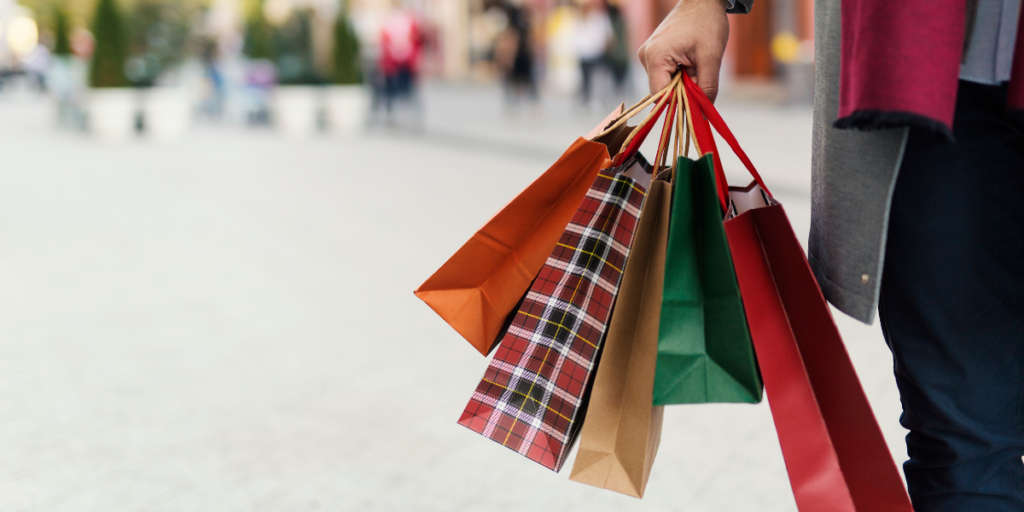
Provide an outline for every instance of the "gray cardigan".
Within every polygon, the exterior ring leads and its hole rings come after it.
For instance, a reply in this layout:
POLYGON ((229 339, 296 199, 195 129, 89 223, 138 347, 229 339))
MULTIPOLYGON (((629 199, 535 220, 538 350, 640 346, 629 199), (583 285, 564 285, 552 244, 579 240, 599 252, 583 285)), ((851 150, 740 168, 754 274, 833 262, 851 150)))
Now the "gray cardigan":
POLYGON ((831 126, 838 116, 841 0, 815 0, 815 99, 812 151, 812 213, 808 258, 826 298, 841 311, 865 323, 872 323, 877 305, 891 198, 908 131, 904 128, 867 132, 837 129, 831 126))
MULTIPOLYGON (((865 132, 834 129, 832 125, 838 114, 841 0, 815 0, 815 84, 812 165, 812 216, 808 258, 826 298, 840 310, 865 323, 873 321, 877 304, 887 229, 889 205, 907 134, 906 129, 865 132)), ((729 12, 744 13, 750 10, 754 0, 735 0, 729 12)))
MULTIPOLYGON (((815 0, 815 87, 812 156, 812 215, 808 251, 808 258, 826 299, 843 312, 865 323, 873 322, 878 301, 884 257, 890 204, 908 133, 906 128, 865 132, 832 128, 838 112, 841 29, 841 0, 815 0)), ((976 11, 969 13, 974 35, 1004 25, 1021 0, 981 0, 972 4, 976 11), (1005 9, 978 9, 978 4, 1001 2, 1005 9)), ((969 68, 999 75, 1003 73, 1001 63, 1008 59, 998 44, 980 44, 986 51, 969 51, 960 76, 969 68)), ((732 12, 748 12, 754 0, 736 0, 732 12)))

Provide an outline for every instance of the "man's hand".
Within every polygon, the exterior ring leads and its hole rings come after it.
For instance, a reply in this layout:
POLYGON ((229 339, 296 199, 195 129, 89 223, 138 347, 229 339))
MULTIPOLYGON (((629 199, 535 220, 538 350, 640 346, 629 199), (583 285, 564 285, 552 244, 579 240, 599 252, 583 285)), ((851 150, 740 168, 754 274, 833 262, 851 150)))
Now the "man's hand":
POLYGON ((719 72, 729 33, 729 25, 726 13, 727 4, 725 0, 681 0, 638 51, 638 56, 648 75, 651 94, 659 91, 668 85, 679 64, 692 77, 696 77, 697 84, 713 102, 718 92, 719 72))

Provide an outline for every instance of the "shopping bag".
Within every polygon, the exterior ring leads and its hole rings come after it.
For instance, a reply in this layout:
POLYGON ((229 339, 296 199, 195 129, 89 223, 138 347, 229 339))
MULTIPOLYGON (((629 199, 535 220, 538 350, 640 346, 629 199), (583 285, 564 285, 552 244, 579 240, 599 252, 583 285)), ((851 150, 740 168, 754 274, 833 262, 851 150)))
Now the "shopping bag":
POLYGON ((622 164, 601 171, 523 300, 484 375, 460 418, 459 423, 555 471, 559 470, 578 433, 600 348, 603 341, 653 170, 635 149, 650 130, 654 120, 672 103, 665 92, 650 114, 624 142, 624 151, 632 152, 622 164))
POLYGON ((677 160, 669 238, 668 242, 653 401, 657 405, 715 402, 760 402, 763 389, 723 226, 723 212, 715 178, 714 154, 707 154, 695 161, 682 156, 677 160))
MULTIPOLYGON (((760 177, 713 106, 695 86, 686 85, 703 113, 735 151, 756 180, 749 187, 730 189, 730 218, 725 225, 751 333, 796 502, 801 512, 912 512, 913 508, 824 298, 782 205, 769 194, 760 177)), ((704 144, 714 149, 714 139, 704 138, 704 144)), ((702 129, 698 130, 710 136, 710 129, 702 129)))
POLYGON ((587 417, 580 433, 580 445, 570 476, 571 480, 637 497, 643 496, 660 440, 664 407, 651 406, 655 364, 657 356, 658 333, 671 198, 671 184, 656 179, 650 187, 616 301, 587 408, 587 417))
MULTIPOLYGON (((875 511, 912 512, 912 507, 897 470, 821 292, 781 204, 761 202, 762 206, 739 214, 726 225, 753 338, 769 401, 796 501, 800 512, 862 512, 875 511)), ((734 194, 759 195, 761 191, 748 189, 734 194)))
MULTIPOLYGON (((487 355, 495 344, 506 320, 531 284, 592 184, 599 170, 608 164, 610 158, 607 145, 579 137, 552 166, 486 223, 446 262, 416 290, 415 294, 429 306, 482 354, 487 355)), ((603 127, 621 113, 621 106, 598 126, 603 127)))
POLYGON ((580 447, 569 479, 637 497, 643 496, 660 441, 664 407, 651 406, 654 372, 657 354, 658 333, 671 202, 671 169, 661 169, 672 130, 676 129, 675 151, 683 149, 684 127, 670 115, 663 127, 656 163, 661 171, 661 177, 652 183, 641 214, 640 223, 626 267, 594 379, 594 385, 587 404, 587 418, 581 428, 580 447))
POLYGON ((568 447, 578 431, 577 417, 606 327, 646 191, 650 167, 640 159, 601 172, 523 301, 484 376, 459 422, 464 425, 556 471, 560 468, 568 447))
MULTIPOLYGON (((666 247, 669 242, 669 220, 672 203, 672 183, 662 179, 652 180, 640 218, 640 222, 611 317, 587 407, 587 419, 580 431, 580 446, 569 479, 642 499, 662 434, 665 408, 651 406, 651 394, 654 383, 654 365, 657 358, 657 328, 662 306, 662 289, 664 284, 666 247)), ((673 123, 666 123, 658 145, 664 149, 673 123)), ((679 129, 676 133, 677 149, 684 132, 679 129)), ((672 174, 664 172, 666 179, 672 174)))

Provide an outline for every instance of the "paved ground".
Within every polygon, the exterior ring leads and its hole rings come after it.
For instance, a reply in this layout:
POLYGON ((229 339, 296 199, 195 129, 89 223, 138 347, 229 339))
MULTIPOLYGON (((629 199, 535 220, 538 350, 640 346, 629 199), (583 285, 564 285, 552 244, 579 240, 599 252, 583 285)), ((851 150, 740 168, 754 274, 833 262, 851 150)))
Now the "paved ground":
MULTIPOLYGON (((410 292, 499 207, 538 174, 599 115, 583 116, 560 102, 547 105, 544 118, 502 123, 495 90, 437 87, 428 95, 427 130, 423 134, 375 133, 355 139, 288 140, 271 133, 226 127, 199 127, 181 144, 165 146, 142 142, 110 147, 51 129, 46 104, 0 101, 0 511, 640 511, 795 511, 767 405, 670 407, 647 497, 641 501, 573 483, 478 436, 454 423, 487 364, 410 292)), ((723 113, 786 205, 797 230, 805 236, 808 224, 809 110, 725 103, 723 113)), ((904 458, 898 404, 887 351, 878 330, 839 316, 838 321, 897 460, 904 458)))

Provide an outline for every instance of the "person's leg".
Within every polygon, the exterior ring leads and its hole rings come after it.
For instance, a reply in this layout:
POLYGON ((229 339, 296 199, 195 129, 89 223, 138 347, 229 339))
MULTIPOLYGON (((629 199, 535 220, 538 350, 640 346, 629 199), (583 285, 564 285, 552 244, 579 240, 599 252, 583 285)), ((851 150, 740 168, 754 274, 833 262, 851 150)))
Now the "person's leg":
POLYGON ((589 106, 591 96, 592 82, 592 76, 594 68, 594 61, 587 59, 580 59, 581 79, 581 101, 584 105, 589 106))
POLYGON ((385 111, 388 116, 390 116, 393 110, 398 87, 397 82, 397 77, 394 71, 389 72, 385 72, 383 76, 384 94, 384 101, 385 111))
POLYGON ((1010 120, 1005 111, 1006 88, 961 82, 954 129, 956 144, 950 144, 927 133, 912 130, 893 196, 879 310, 884 334, 894 356, 894 368, 904 410, 900 423, 910 431, 906 438, 909 459, 903 466, 916 512, 1024 512, 1024 326, 1024 127, 1010 120))
POLYGON ((408 101, 413 101, 415 91, 414 74, 411 65, 404 65, 399 72, 399 86, 401 91, 401 95, 408 101))
POLYGON ((609 68, 612 72, 616 96, 622 98, 626 98, 626 89, 628 74, 628 63, 610 63, 609 68))

